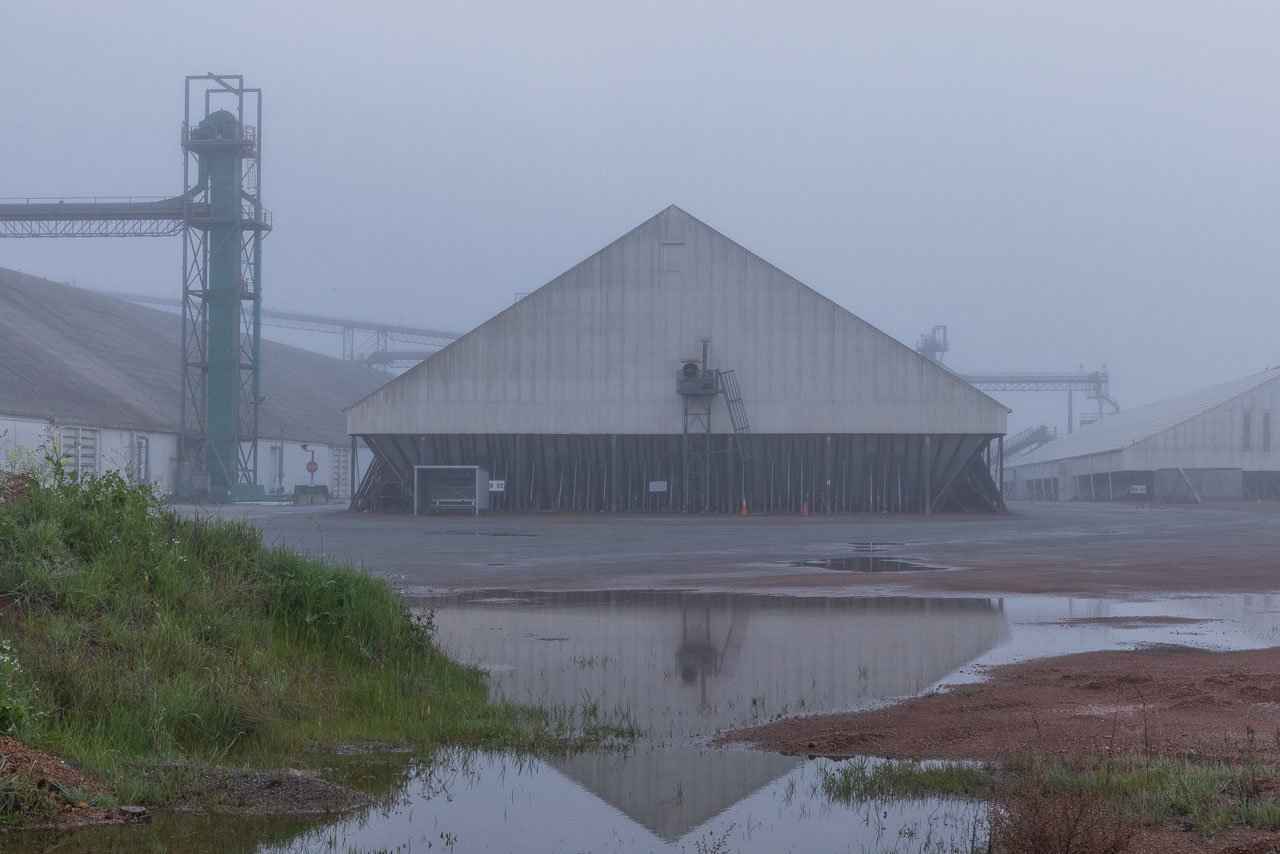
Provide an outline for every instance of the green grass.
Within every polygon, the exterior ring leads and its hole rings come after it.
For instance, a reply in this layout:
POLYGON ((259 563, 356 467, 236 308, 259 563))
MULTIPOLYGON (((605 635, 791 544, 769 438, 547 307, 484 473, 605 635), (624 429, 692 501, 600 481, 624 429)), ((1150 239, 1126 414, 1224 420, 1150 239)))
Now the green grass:
POLYGON ((1172 826, 1209 835, 1232 826, 1267 830, 1280 829, 1280 800, 1267 784, 1280 781, 1280 767, 1190 761, 1178 758, 1130 756, 1078 767, 1040 757, 1011 763, 1008 772, 1014 780, 1023 779, 1054 790, 1099 793, 1120 806, 1142 824, 1150 826, 1172 826))
POLYGON ((44 794, 25 780, 7 779, 0 782, 0 828, 11 828, 24 826, 48 820, 53 814, 44 794))
POLYGON ((820 783, 823 793, 833 801, 852 803, 892 799, 938 797, 990 799, 997 805, 1015 803, 1027 792, 1090 796, 1112 805, 1138 825, 1196 831, 1207 836, 1232 827, 1280 830, 1280 798, 1274 787, 1280 783, 1280 768, 1265 765, 1195 762, 1180 758, 1127 756, 1086 763, 1068 763, 1055 758, 1037 756, 1011 760, 999 766, 978 766, 971 763, 857 759, 823 769, 820 783))
POLYGON ((51 486, 34 485, 24 500, 0 505, 0 636, 10 645, 0 659, 0 729, 70 759, 129 794, 139 766, 162 758, 268 766, 317 746, 356 742, 406 743, 422 749, 451 745, 529 752, 563 751, 586 739, 604 739, 627 732, 598 718, 489 701, 482 673, 451 661, 434 645, 431 624, 410 614, 400 598, 386 583, 349 567, 325 565, 264 544, 256 530, 242 523, 185 519, 163 510, 151 494, 112 475, 85 480, 63 479, 51 486))
POLYGON ((991 770, 976 765, 952 762, 924 762, 913 760, 881 760, 857 758, 833 767, 821 767, 820 785, 823 792, 829 799, 849 803, 871 801, 933 797, 950 798, 982 798, 989 794, 991 786, 991 770))

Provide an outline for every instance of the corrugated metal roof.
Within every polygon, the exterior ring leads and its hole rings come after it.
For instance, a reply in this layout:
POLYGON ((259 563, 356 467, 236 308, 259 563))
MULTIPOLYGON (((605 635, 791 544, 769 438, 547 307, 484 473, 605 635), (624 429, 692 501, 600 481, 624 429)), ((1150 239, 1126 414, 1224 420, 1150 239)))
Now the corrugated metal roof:
POLYGON ((1081 428, 1073 434, 1061 437, 1007 465, 1014 466, 1051 462, 1118 450, 1148 438, 1189 420, 1268 382, 1280 380, 1280 367, 1112 415, 1081 428))
MULTIPOLYGON (((80 423, 85 425, 177 433, 179 417, 181 320, 176 316, 0 267, 0 414, 80 423)), ((386 375, 352 363, 275 342, 263 340, 261 392, 266 398, 259 411, 260 432, 264 439, 282 435, 291 440, 339 444, 347 441, 343 409, 386 381, 386 375)))
POLYGON ((674 205, 662 211, 436 353, 348 410, 349 430, 361 435, 536 434, 667 434, 681 429, 681 404, 672 382, 684 359, 699 359, 700 340, 709 337, 711 365, 736 373, 752 430, 763 433, 996 434, 1005 431, 1007 407, 674 205))

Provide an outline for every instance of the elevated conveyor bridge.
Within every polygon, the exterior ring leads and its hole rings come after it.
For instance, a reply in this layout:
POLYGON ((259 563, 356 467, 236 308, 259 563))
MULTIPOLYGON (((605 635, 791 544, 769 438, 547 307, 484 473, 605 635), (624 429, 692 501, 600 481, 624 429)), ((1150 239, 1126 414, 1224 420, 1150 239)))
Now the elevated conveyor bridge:
MULTIPOLYGON (((337 335, 343 338, 343 359, 373 366, 391 367, 418 362, 460 337, 460 333, 429 328, 274 309, 263 307, 261 313, 261 326, 337 335), (396 344, 407 344, 429 349, 400 350, 396 344)), ((99 293, 162 311, 180 312, 182 305, 180 300, 141 294, 103 290, 99 293)))

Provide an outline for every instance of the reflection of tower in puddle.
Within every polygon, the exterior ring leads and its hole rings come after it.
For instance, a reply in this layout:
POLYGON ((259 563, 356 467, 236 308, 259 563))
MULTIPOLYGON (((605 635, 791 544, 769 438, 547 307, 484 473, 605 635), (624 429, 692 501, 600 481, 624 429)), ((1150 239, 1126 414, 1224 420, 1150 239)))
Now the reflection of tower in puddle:
POLYGON ((701 596, 701 605, 691 605, 687 599, 682 603, 681 642, 676 652, 676 668, 682 683, 687 686, 698 685, 700 690, 699 710, 706 710, 709 706, 707 696, 707 677, 732 676, 741 649, 747 621, 747 611, 734 605, 730 606, 727 625, 722 636, 714 631, 710 601, 701 596))

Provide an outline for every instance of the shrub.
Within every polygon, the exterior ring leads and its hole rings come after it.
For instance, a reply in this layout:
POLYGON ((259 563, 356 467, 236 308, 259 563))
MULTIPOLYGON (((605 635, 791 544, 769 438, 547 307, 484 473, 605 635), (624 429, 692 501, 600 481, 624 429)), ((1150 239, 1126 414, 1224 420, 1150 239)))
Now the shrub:
POLYGON ((1138 828, 1136 822, 1122 811, 1098 789, 1056 787, 1043 779, 1025 779, 1004 784, 993 794, 989 819, 991 851, 995 854, 1023 854, 1030 851, 1039 854, 1121 854, 1129 849, 1138 828))

